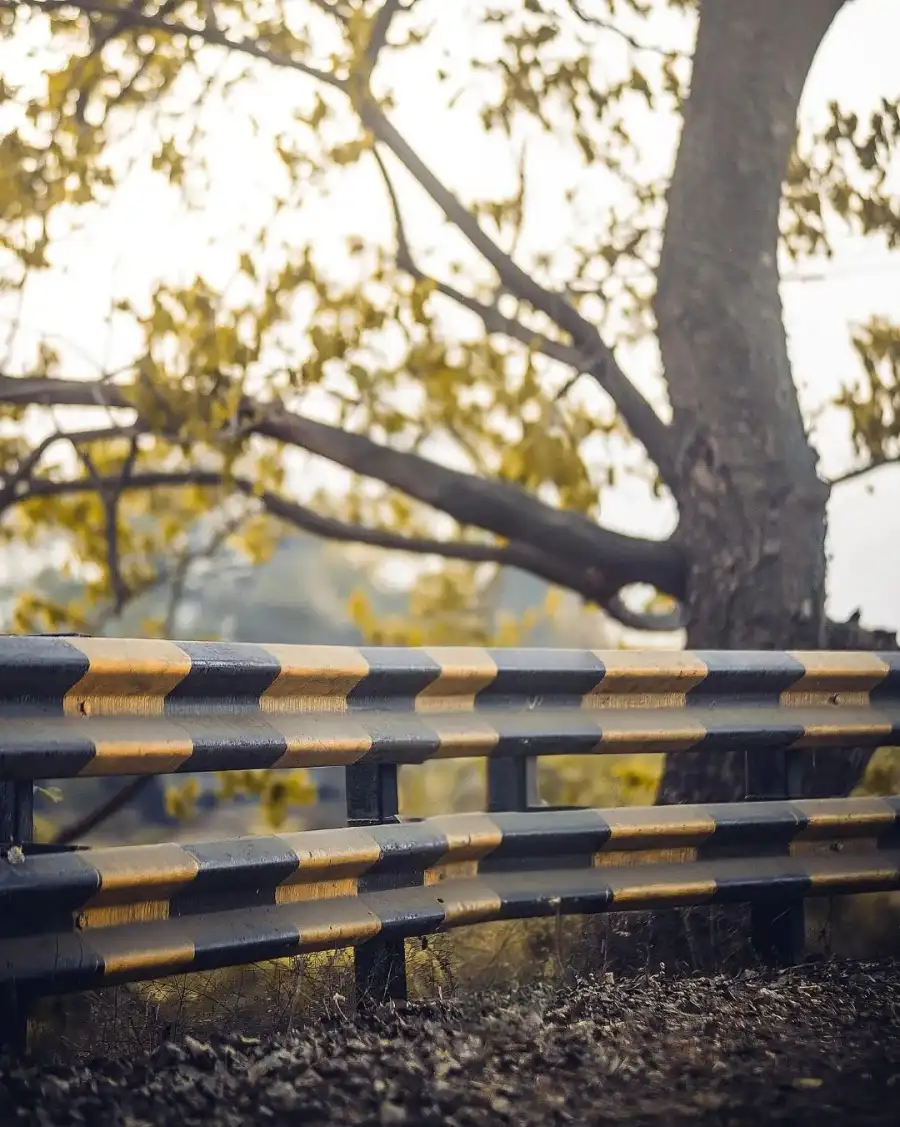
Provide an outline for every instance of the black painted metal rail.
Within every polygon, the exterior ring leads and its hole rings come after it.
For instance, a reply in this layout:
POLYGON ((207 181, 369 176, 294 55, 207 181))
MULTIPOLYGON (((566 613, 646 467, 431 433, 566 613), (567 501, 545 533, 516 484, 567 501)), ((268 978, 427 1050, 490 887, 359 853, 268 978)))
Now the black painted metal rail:
POLYGON ((899 799, 790 801, 790 759, 795 750, 900 744, 900 654, 744 653, 362 648, 11 637, 0 640, 0 1025, 7 1040, 21 1038, 24 1013, 33 995, 347 945, 356 948, 358 987, 369 996, 400 997, 405 990, 404 939, 483 920, 742 900, 754 904, 754 939, 764 956, 790 961, 802 943, 802 903, 806 896, 900 888, 899 799), (47 851, 30 845, 32 783, 45 778, 324 766, 346 767, 348 829, 204 844, 47 851), (536 807, 533 766, 538 755, 689 751, 748 753, 747 797, 757 801, 720 806, 554 812, 536 807), (405 822, 398 807, 398 765, 461 757, 488 758, 488 813, 405 822))

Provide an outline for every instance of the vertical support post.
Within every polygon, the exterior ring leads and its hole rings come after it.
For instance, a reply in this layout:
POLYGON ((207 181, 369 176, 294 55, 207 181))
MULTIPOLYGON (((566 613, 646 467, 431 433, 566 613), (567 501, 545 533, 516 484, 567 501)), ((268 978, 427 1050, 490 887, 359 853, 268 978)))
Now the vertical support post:
MULTIPOLYGON (((346 767, 347 821, 349 826, 365 827, 399 822, 398 766, 394 764, 364 762, 346 767)), ((380 939, 376 937, 361 944, 356 948, 354 957, 357 1006, 377 1004, 389 1000, 401 1001, 407 999, 407 984, 404 940, 400 938, 380 939)), ((385 890, 396 885, 396 876, 362 875, 358 881, 359 893, 385 890)))
POLYGON ((533 808, 539 804, 539 793, 537 775, 537 760, 532 757, 499 757, 487 759, 488 812, 526 811, 533 808))
MULTIPOLYGON (((33 839, 33 785, 31 780, 0 780, 0 853, 5 859, 11 847, 21 847, 33 839)), ((27 1003, 14 982, 0 984, 0 1051, 6 1050, 21 1054, 27 1048, 28 1014, 27 1003)))
POLYGON ((11 845, 24 845, 33 839, 33 785, 32 781, 8 780, 0 780, 0 848, 4 849, 11 845))
MULTIPOLYGON (((772 966, 790 966, 799 963, 805 949, 805 906, 802 898, 792 897, 760 901, 751 904, 751 944, 756 954, 764 964, 772 966)), ((787 751, 750 752, 747 774, 747 787, 751 800, 789 800, 796 789, 794 781, 794 755, 787 751)))

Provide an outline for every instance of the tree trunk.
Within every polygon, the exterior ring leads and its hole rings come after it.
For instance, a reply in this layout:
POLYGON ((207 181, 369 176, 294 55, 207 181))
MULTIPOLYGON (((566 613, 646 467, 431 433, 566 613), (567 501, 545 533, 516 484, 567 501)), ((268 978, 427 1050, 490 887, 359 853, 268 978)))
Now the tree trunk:
MULTIPOLYGON (((683 132, 668 198, 668 214, 655 305, 661 351, 672 404, 677 448, 673 491, 681 513, 678 537, 690 562, 688 646, 699 649, 816 649, 827 643, 824 611, 827 486, 817 476, 817 456, 807 437, 791 373, 780 298, 777 260, 782 182, 795 139, 798 102, 815 54, 843 0, 704 0, 701 11, 691 90, 685 109, 683 132)), ((722 757, 712 771, 708 752, 669 756, 661 801, 727 801, 767 791, 777 759, 752 757, 756 778, 748 777, 746 755, 741 750, 722 757)), ((804 791, 845 793, 858 777, 859 766, 836 752, 803 756, 797 776, 804 791)))

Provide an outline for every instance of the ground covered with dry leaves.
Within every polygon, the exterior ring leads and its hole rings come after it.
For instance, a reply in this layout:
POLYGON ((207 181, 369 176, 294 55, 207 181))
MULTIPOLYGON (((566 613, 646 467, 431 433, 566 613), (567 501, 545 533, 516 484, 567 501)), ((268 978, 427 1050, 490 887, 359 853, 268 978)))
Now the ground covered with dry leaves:
POLYGON ((451 1004, 421 1003, 384 1008, 359 1020, 328 1020, 277 1036, 256 1037, 232 1032, 209 1041, 186 1036, 138 1059, 103 1059, 75 1065, 7 1064, 0 1069, 0 1124, 108 1127, 356 1124, 470 1127, 485 1124, 588 1124, 900 1123, 900 963, 825 963, 780 973, 743 972, 740 976, 603 978, 566 986, 545 986, 451 1004))

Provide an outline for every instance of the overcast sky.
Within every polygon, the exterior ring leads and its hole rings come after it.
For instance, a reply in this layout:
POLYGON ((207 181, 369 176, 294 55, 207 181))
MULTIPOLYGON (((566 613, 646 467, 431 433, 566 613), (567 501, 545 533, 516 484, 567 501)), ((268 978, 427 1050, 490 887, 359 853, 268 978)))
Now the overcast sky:
MULTIPOLYGON (((41 332, 56 334, 73 369, 87 374, 129 353, 128 339, 109 339, 105 321, 111 294, 145 295, 153 279, 230 271, 241 225, 270 195, 274 167, 233 118, 214 122, 214 186, 200 215, 185 216, 177 200, 153 176, 134 176, 109 207, 58 250, 58 267, 28 290, 21 346, 41 332)), ((855 371, 848 326, 877 312, 900 321, 900 254, 850 241, 831 265, 806 269, 814 280, 785 282, 784 302, 796 377, 807 403, 822 401, 855 371)), ((889 468, 838 489, 831 505, 829 591, 832 612, 842 616, 859 607, 866 623, 900 629, 900 572, 896 562, 900 539, 900 469, 889 468)), ((510 154, 478 135, 470 105, 447 111, 433 81, 434 58, 422 53, 416 63, 397 73, 397 124, 432 167, 463 196, 509 185, 510 154)), ((900 4, 895 0, 857 0, 846 7, 819 53, 807 86, 802 113, 815 117, 832 97, 865 110, 882 97, 900 95, 897 45, 900 41, 900 4)), ((293 238, 312 238, 339 263, 343 254, 343 235, 355 230, 368 235, 385 232, 389 217, 375 180, 361 181, 354 172, 328 203, 315 202, 292 219, 293 238)), ((565 239, 567 219, 556 201, 573 177, 589 176, 566 162, 548 139, 538 153, 530 207, 541 220, 541 237, 565 239)), ((614 528, 661 536, 671 518, 637 486, 613 491, 603 500, 603 520, 614 528)), ((268 75, 248 97, 248 104, 275 128, 286 123, 284 108, 298 89, 294 75, 268 75)), ((673 123, 636 122, 642 144, 664 169, 672 157, 673 123)), ((851 462, 846 433, 831 426, 820 442, 825 473, 837 473, 851 462)), ((413 236, 432 243, 441 238, 431 207, 412 194, 407 199, 413 236)), ((444 46, 467 34, 464 20, 447 18, 438 38, 444 46)), ((652 386, 652 372, 643 370, 641 355, 623 358, 640 386, 652 386)), ((317 463, 316 482, 331 472, 317 463)), ((610 206, 598 189, 597 208, 610 206)), ((663 34, 678 34, 678 27, 665 27, 663 34)))

